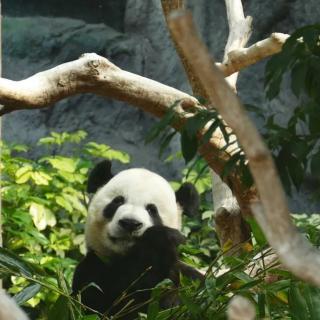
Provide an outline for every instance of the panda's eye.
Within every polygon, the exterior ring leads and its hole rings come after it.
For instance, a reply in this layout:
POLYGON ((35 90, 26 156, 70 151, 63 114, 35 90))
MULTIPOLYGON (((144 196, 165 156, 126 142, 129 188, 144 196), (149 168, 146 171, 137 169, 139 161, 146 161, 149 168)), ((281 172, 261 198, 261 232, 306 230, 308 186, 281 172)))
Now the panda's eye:
POLYGON ((122 196, 118 196, 116 197, 112 200, 112 204, 113 203, 117 205, 121 205, 124 204, 125 200, 126 199, 122 196))
POLYGON ((156 205, 152 204, 148 204, 146 207, 146 209, 151 216, 155 216, 159 213, 158 212, 156 205))

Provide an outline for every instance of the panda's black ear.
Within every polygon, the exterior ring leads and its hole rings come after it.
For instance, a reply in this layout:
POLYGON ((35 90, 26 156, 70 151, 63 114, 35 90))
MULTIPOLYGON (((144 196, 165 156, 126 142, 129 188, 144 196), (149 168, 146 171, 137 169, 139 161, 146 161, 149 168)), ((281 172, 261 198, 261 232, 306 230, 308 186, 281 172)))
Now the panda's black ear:
POLYGON ((198 216, 199 210, 199 205, 200 201, 198 192, 193 184, 187 182, 187 183, 182 184, 180 188, 176 191, 176 198, 177 202, 181 207, 183 211, 184 214, 190 217, 194 217, 198 216))
POLYGON ((104 160, 96 165, 92 170, 89 175, 87 185, 87 192, 90 193, 94 193, 101 187, 107 183, 113 176, 111 172, 111 162, 107 160, 104 160))

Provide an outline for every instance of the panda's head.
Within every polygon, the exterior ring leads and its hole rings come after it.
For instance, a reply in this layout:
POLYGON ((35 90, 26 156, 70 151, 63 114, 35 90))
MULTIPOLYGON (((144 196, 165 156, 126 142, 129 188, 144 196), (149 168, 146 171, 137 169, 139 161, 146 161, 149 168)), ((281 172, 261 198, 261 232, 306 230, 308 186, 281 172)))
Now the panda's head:
POLYGON ((108 160, 98 164, 92 171, 89 177, 88 184, 88 192, 95 194, 90 202, 85 234, 86 236, 86 243, 89 250, 93 250, 101 258, 106 257, 114 253, 122 254, 126 252, 145 231, 152 226, 159 225, 164 225, 173 228, 180 229, 181 225, 181 215, 182 211, 188 215, 195 215, 198 211, 199 200, 197 192, 191 184, 185 184, 175 193, 168 182, 163 178, 157 174, 148 170, 140 168, 136 168, 125 170, 113 176, 111 172, 111 164, 108 160))

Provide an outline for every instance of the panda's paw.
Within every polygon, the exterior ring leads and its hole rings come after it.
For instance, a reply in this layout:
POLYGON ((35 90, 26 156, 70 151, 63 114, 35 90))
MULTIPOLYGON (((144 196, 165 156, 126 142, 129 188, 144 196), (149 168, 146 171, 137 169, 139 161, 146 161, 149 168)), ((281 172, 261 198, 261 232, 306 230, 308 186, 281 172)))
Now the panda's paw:
POLYGON ((144 257, 153 267, 169 271, 178 261, 178 253, 177 249, 178 245, 185 242, 185 238, 178 230, 171 228, 163 226, 155 226, 148 228, 140 239, 140 247, 139 252, 142 252, 144 257))
POLYGON ((185 238, 178 230, 164 226, 153 226, 146 230, 141 238, 141 242, 145 248, 147 248, 157 253, 165 254, 167 252, 172 254, 176 254, 177 250, 177 246, 185 242, 185 238))

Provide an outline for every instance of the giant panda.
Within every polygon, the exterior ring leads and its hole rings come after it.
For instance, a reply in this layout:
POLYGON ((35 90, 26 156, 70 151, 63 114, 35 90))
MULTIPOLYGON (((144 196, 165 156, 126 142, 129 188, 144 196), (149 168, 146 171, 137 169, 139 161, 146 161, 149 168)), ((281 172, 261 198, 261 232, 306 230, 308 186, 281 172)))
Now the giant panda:
MULTIPOLYGON (((88 313, 95 311, 108 316, 117 315, 121 319, 134 319, 138 312, 146 311, 148 301, 153 287, 166 278, 171 279, 175 286, 179 285, 179 273, 194 279, 202 279, 202 275, 198 271, 179 261, 177 246, 183 242, 184 238, 180 232, 182 211, 189 216, 196 215, 198 211, 199 197, 193 185, 188 183, 182 185, 179 190, 175 193, 168 182, 161 176, 148 170, 140 168, 127 169, 113 176, 110 161, 105 161, 100 163, 94 168, 89 176, 87 190, 94 195, 89 205, 85 233, 87 252, 85 257, 76 268, 73 280, 73 292, 81 295, 81 300, 88 308, 88 313), (121 316, 120 312, 127 303, 131 312, 127 311, 121 316)), ((176 297, 168 295, 161 300, 164 307, 176 305, 177 301, 176 297)))

